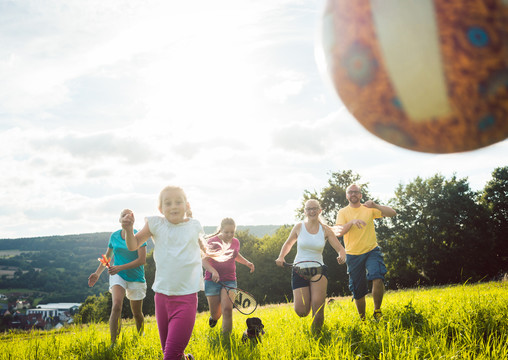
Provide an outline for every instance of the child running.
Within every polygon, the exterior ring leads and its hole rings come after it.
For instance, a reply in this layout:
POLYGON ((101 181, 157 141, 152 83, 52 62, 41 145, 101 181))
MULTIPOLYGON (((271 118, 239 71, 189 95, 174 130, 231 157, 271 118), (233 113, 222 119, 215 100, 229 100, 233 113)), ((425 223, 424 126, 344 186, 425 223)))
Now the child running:
MULTIPOLYGON (((110 237, 107 250, 105 255, 108 259, 112 256, 114 263, 108 270, 110 277, 109 281, 110 285, 109 290, 112 295, 112 305, 109 323, 111 339, 111 345, 113 347, 121 329, 121 315, 123 302, 125 295, 129 299, 132 312, 136 325, 137 330, 140 335, 143 331, 144 317, 142 310, 143 299, 145 298, 147 288, 144 270, 144 265, 146 262, 146 242, 142 244, 137 250, 133 251, 128 250, 126 242, 126 231, 122 229, 113 233, 110 237)), ((93 287, 106 267, 101 262, 96 271, 89 276, 88 281, 88 286, 93 287)), ((120 215, 120 221, 125 215, 133 213, 128 209, 124 209, 120 215)))
POLYGON ((154 250, 153 254, 156 267, 155 279, 152 287, 155 293, 155 313, 164 360, 194 359, 191 354, 184 355, 184 351, 190 339, 194 325, 197 311, 197 292, 203 289, 202 265, 208 270, 213 271, 208 262, 202 260, 201 255, 210 256, 219 261, 227 260, 230 256, 230 252, 223 249, 214 253, 208 251, 200 239, 203 229, 199 221, 188 217, 191 209, 182 187, 168 186, 161 191, 159 197, 159 211, 164 216, 156 216, 146 217, 144 226, 137 234, 133 233, 134 214, 130 213, 125 215, 122 219, 122 227, 127 233, 126 240, 129 250, 135 250, 151 237, 154 244, 154 250))
MULTIPOLYGON (((213 250, 217 250, 226 247, 233 251, 232 257, 228 260, 223 262, 219 262, 213 259, 208 260, 212 268, 211 271, 205 271, 205 294, 207 298, 211 315, 209 319, 209 326, 214 327, 217 323, 218 319, 223 315, 222 327, 223 334, 229 334, 232 330, 232 321, 233 303, 234 299, 229 299, 227 290, 217 281, 219 281, 230 287, 237 288, 236 275, 236 262, 245 265, 249 268, 251 274, 255 269, 254 264, 243 257, 240 253, 240 243, 238 239, 234 237, 236 228, 234 220, 230 218, 224 218, 221 222, 220 226, 215 234, 208 236, 208 246, 213 250)), ((233 291, 231 295, 234 296, 233 291)))
POLYGON ((312 308, 313 321, 312 326, 314 331, 319 332, 324 322, 324 310, 327 291, 328 278, 326 265, 323 264, 323 258, 322 254, 326 241, 337 251, 338 255, 337 260, 339 264, 344 264, 346 260, 346 255, 345 250, 336 237, 331 228, 324 224, 320 217, 321 211, 320 203, 316 200, 312 199, 305 202, 305 220, 294 226, 288 238, 282 246, 279 256, 276 260, 276 265, 284 267, 285 257, 290 251, 293 245, 297 242, 297 253, 293 262, 308 261, 316 261, 323 265, 323 275, 320 280, 313 282, 304 279, 292 272, 292 285, 294 301, 294 309, 298 316, 303 317, 307 316, 312 308))

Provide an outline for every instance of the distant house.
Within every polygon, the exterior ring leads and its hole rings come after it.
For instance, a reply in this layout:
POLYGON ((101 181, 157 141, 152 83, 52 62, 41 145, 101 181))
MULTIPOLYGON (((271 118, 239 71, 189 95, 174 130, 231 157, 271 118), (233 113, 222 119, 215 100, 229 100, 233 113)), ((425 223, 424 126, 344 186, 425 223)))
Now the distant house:
POLYGON ((56 318, 58 315, 59 317, 59 311, 56 309, 28 309, 26 313, 28 315, 37 314, 41 315, 43 319, 49 319, 56 318))
POLYGON ((77 311, 81 305, 81 303, 49 303, 47 304, 41 304, 37 305, 36 309, 56 309, 58 312, 57 316, 58 315, 63 314, 66 312, 71 313, 71 314, 77 311))
POLYGON ((59 322, 63 321, 68 323, 72 320, 71 315, 76 312, 81 304, 77 303, 50 303, 46 304, 39 304, 36 308, 28 309, 26 315, 29 316, 36 316, 43 320, 43 322, 37 322, 37 327, 41 325, 46 329, 54 327, 60 327, 63 325, 59 322))
POLYGON ((9 328, 17 329, 28 330, 35 328, 42 329, 49 329, 53 326, 43 318, 41 314, 32 314, 26 315, 15 313, 10 320, 10 322, 8 325, 9 328))
POLYGON ((29 309, 31 305, 28 301, 20 300, 19 299, 16 303, 16 309, 18 310, 29 309))
MULTIPOLYGON (((5 318, 6 315, 10 315, 9 311, 5 309, 0 309, 0 313, 3 319, 7 319, 5 325, 9 328, 27 330, 35 328, 42 329, 61 328, 64 324, 68 324, 72 323, 72 315, 78 311, 81 304, 79 303, 51 303, 47 304, 41 304, 37 306, 37 308, 28 309, 24 315, 13 306, 14 310, 11 317, 5 318)), ((20 300, 17 305, 24 304, 20 300)), ((3 308, 5 304, 0 303, 1 307, 3 308)))
POLYGON ((42 314, 44 319, 52 319, 58 317, 60 320, 65 321, 70 320, 72 315, 78 311, 81 304, 79 303, 49 303, 47 304, 39 304, 35 309, 31 309, 27 310, 27 314, 42 314))
POLYGON ((0 294, 0 300, 8 300, 8 297, 6 295, 2 294, 0 294))

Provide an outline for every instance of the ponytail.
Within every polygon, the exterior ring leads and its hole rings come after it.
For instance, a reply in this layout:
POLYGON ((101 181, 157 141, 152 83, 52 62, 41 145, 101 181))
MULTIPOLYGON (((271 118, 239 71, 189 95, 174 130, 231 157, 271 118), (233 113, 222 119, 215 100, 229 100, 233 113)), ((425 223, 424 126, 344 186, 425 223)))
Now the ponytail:
POLYGON ((212 249, 208 242, 204 238, 200 236, 198 241, 202 254, 202 258, 211 258, 218 262, 223 262, 231 259, 233 254, 234 254, 234 250, 230 248, 229 244, 224 244, 221 242, 214 243, 214 245, 219 246, 219 249, 212 249))

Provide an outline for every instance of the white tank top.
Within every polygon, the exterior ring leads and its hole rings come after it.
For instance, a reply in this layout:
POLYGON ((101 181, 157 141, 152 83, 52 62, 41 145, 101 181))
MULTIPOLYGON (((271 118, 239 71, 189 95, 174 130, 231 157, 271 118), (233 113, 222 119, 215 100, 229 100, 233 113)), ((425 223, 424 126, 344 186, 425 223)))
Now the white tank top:
POLYGON ((321 224, 319 224, 319 231, 315 234, 310 234, 307 230, 304 222, 302 222, 301 230, 298 236, 297 241, 297 253, 295 257, 294 262, 307 261, 317 261, 323 265, 323 257, 322 255, 326 240, 325 239, 324 232, 321 224))

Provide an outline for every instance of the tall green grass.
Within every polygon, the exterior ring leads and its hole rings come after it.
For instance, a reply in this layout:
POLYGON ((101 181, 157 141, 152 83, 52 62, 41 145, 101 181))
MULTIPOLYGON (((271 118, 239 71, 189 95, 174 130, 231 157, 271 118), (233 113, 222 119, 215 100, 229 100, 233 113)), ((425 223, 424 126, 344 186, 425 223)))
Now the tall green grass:
MULTIPOLYGON (((383 318, 378 323, 372 319, 372 299, 367 298, 368 317, 366 321, 359 320, 354 303, 349 299, 337 299, 327 305, 325 325, 321 334, 315 334, 310 330, 311 318, 299 318, 294 312, 291 304, 273 305, 258 309, 252 316, 260 317, 265 325, 266 332, 260 344, 243 343, 241 339, 247 317, 234 312, 234 330, 231 337, 223 337, 220 330, 221 320, 214 329, 208 328, 208 313, 198 314, 192 338, 186 350, 199 359, 401 359, 508 359, 508 282, 490 282, 490 283, 458 285, 439 288, 417 289, 386 293, 383 304, 383 318)), ((110 349, 108 324, 95 324, 87 326, 74 326, 58 331, 9 332, 0 336, 0 359, 144 359, 162 359, 156 323, 153 317, 147 317, 144 336, 137 336, 133 320, 124 320, 122 332, 116 346, 110 349)))

